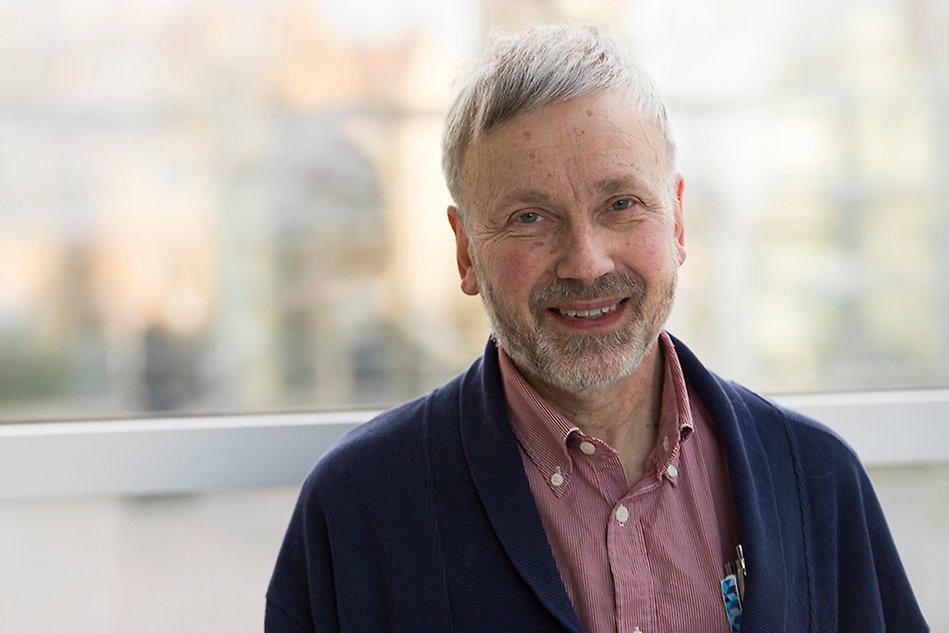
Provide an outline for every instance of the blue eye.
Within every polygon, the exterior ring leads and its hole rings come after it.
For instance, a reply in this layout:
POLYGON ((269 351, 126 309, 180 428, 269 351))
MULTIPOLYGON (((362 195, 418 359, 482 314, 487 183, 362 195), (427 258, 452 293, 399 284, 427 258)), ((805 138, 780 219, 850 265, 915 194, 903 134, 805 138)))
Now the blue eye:
POLYGON ((621 211, 630 209, 634 204, 634 200, 629 198, 624 198, 615 201, 611 204, 610 209, 617 211, 621 211))
POLYGON ((517 221, 524 224, 530 224, 538 222, 541 220, 541 216, 535 212, 526 212, 517 216, 517 221))

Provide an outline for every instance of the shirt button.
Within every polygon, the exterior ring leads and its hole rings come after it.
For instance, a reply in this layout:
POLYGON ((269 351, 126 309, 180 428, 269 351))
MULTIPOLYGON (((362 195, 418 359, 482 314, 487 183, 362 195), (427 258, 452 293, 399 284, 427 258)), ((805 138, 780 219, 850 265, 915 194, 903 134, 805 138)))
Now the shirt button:
POLYGON ((667 468, 666 471, 667 475, 671 478, 676 478, 678 474, 677 468, 673 465, 670 464, 667 468))
POLYGON ((562 474, 556 471, 550 478, 550 482, 553 486, 558 487, 564 484, 564 478, 562 474))
POLYGON ((579 444, 580 451, 587 455, 592 455, 595 453, 596 449, 595 445, 588 441, 584 441, 579 444))
POLYGON ((615 515, 617 521, 621 524, 625 523, 629 518, 630 513, 626 506, 621 504, 616 510, 615 515))

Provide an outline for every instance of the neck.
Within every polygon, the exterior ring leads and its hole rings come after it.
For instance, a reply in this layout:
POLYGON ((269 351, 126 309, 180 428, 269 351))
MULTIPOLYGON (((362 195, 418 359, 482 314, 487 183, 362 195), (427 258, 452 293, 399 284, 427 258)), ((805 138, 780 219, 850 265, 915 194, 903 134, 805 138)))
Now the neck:
POLYGON ((658 431, 664 370, 663 356, 658 341, 652 347, 635 370, 628 376, 602 389, 568 392, 541 382, 521 370, 522 374, 547 403, 586 434, 598 438, 613 447, 619 455, 630 486, 642 476, 647 458, 655 445, 658 431))

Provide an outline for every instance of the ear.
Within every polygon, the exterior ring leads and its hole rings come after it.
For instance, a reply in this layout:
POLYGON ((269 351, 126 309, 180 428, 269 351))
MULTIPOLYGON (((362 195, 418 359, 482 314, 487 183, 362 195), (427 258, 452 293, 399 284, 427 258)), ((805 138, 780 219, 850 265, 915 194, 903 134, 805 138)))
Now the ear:
POLYGON ((449 206, 447 210, 448 219, 455 236, 456 246, 456 261, 461 281, 461 290, 466 294, 472 296, 479 294, 479 287, 471 253, 471 244, 464 226, 464 222, 460 215, 460 210, 455 206, 449 206))
POLYGON ((686 253, 684 237, 685 234, 684 225, 683 204, 684 180, 681 174, 677 174, 675 178, 674 224, 675 239, 679 265, 683 264, 686 258, 686 253))

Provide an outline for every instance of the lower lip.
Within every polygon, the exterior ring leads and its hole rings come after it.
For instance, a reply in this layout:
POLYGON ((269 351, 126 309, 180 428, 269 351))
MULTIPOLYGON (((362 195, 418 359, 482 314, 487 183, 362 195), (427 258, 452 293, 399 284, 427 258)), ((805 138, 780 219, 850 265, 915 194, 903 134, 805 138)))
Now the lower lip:
POLYGON ((617 324, 623 320, 628 308, 628 299, 623 299, 614 310, 595 318, 589 318, 573 317, 565 315, 553 310, 548 311, 556 323, 572 330, 586 332, 593 332, 613 329, 617 324))

